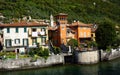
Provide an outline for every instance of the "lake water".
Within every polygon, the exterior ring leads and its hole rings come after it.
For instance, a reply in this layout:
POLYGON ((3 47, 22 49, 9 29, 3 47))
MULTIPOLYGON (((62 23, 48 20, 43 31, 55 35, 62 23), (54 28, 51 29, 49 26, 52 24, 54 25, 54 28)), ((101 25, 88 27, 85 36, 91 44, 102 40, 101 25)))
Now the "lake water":
POLYGON ((113 61, 106 62, 102 62, 98 64, 94 65, 71 65, 57 66, 52 67, 48 68, 36 69, 29 70, 15 71, 1 72, 0 71, 0 75, 120 75, 120 58, 118 59, 117 59, 113 61))

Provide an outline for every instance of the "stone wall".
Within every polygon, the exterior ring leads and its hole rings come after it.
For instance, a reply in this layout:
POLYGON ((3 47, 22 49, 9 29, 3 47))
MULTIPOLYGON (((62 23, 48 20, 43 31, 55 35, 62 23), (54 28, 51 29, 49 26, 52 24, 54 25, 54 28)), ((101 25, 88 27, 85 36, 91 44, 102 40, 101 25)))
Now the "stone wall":
POLYGON ((35 61, 30 61, 33 59, 31 58, 19 59, 15 59, 1 60, 0 63, 0 69, 3 70, 3 69, 8 70, 24 69, 34 68, 45 67, 54 65, 59 64, 63 64, 64 62, 64 57, 61 55, 53 55, 47 58, 48 59, 40 58, 35 61))
POLYGON ((94 64, 99 62, 99 54, 97 50, 92 50, 90 51, 81 51, 75 52, 75 60, 78 62, 76 63, 83 64, 94 64))
POLYGON ((101 61, 108 60, 112 60, 120 57, 120 49, 111 49, 111 51, 109 52, 101 50, 100 53, 101 51, 101 61))

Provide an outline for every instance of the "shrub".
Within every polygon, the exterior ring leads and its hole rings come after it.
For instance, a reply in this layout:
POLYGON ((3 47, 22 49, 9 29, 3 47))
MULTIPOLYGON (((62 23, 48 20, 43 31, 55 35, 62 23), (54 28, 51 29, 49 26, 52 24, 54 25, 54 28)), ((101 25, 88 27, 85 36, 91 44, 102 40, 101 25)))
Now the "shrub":
POLYGON ((12 52, 7 52, 6 54, 6 58, 15 58, 16 57, 16 53, 12 52))
POLYGON ((54 54, 59 54, 61 51, 62 50, 58 47, 54 46, 53 49, 54 54))
POLYGON ((74 47, 78 47, 78 41, 75 39, 70 39, 67 44, 74 48, 74 47))
POLYGON ((46 58, 49 56, 49 50, 46 48, 43 49, 42 47, 38 48, 34 48, 30 49, 29 55, 33 57, 35 57, 35 55, 40 56, 46 58))
POLYGON ((97 43, 95 41, 91 41, 87 44, 91 47, 94 46, 92 47, 97 47, 97 43))

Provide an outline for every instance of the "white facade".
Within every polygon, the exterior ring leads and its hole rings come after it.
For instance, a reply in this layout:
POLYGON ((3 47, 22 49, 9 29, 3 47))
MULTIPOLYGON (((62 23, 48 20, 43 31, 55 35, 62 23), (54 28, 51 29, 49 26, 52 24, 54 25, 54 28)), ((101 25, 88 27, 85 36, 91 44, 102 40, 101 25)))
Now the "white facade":
POLYGON ((28 28, 26 27, 7 27, 9 28, 4 28, 3 31, 4 36, 3 34, 4 42, 4 46, 7 47, 8 46, 9 48, 9 43, 11 42, 11 45, 12 47, 17 46, 24 46, 28 44, 25 44, 29 41, 27 40, 26 42, 26 39, 28 39, 28 28), (6 40, 11 40, 10 42, 6 40), (17 28, 18 29, 16 29, 16 28, 17 28), (25 31, 25 29, 26 29, 26 30, 25 31), (17 30, 17 33, 16 31, 17 30), (9 31, 9 32, 8 33, 8 31, 9 31), (24 41, 24 39, 25 39, 25 40, 24 41), (23 42, 24 42, 24 43, 23 44, 23 42))

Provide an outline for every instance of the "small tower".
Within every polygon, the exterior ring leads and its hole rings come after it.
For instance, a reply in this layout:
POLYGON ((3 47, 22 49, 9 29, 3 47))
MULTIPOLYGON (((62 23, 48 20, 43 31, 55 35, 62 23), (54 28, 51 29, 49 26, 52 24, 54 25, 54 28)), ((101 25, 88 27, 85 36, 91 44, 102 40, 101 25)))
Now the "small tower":
POLYGON ((55 16, 56 20, 59 24, 59 25, 63 24, 67 24, 67 17, 68 15, 64 13, 59 13, 59 14, 55 16))
POLYGON ((50 26, 53 27, 54 25, 53 15, 51 13, 50 18, 50 26))

